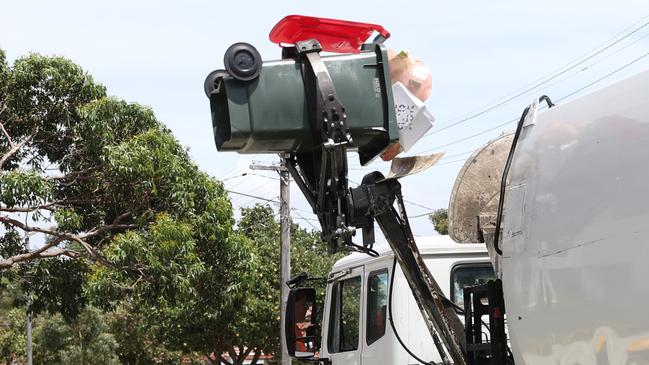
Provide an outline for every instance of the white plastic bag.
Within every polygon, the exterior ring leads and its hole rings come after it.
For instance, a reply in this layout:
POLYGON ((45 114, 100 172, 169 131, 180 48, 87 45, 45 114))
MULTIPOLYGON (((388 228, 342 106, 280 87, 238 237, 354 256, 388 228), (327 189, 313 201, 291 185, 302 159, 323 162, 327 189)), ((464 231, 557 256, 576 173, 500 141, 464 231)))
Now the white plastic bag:
POLYGON ((403 151, 407 151, 432 127, 433 117, 426 109, 424 102, 430 95, 432 84, 432 76, 428 67, 424 65, 422 61, 411 57, 404 51, 397 53, 388 49, 388 54, 390 74, 393 85, 393 91, 400 141, 390 146, 380 157, 385 161, 391 160, 403 151))
POLYGON ((419 139, 424 136, 427 131, 431 129, 434 118, 431 113, 427 110, 426 105, 400 82, 396 82, 393 86, 393 94, 397 123, 399 130, 399 142, 404 152, 410 150, 419 139))

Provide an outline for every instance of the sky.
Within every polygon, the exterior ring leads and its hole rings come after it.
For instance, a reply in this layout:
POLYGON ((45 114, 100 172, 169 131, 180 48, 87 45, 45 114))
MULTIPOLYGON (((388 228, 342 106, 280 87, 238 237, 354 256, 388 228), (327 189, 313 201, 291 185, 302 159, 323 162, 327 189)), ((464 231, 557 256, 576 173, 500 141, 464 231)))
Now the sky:
MULTIPOLYGON (((413 148, 412 154, 444 150, 447 157, 428 170, 400 180, 415 235, 435 235, 434 229, 424 214, 432 209, 446 208, 456 176, 470 152, 515 126, 513 122, 534 97, 546 94, 556 101, 570 94, 563 102, 649 68, 649 46, 649 4, 646 0, 588 1, 548 0, 541 2, 515 0, 471 1, 247 1, 51 1, 1 1, 0 14, 0 48, 6 51, 10 61, 31 52, 67 57, 83 67, 114 96, 151 107, 159 119, 167 125, 203 170, 224 182, 229 190, 275 200, 279 194, 279 182, 275 173, 247 169, 253 161, 268 164, 279 161, 277 155, 243 155, 217 152, 213 140, 208 100, 203 91, 203 81, 210 71, 223 67, 223 54, 231 44, 242 41, 253 44, 265 60, 279 59, 280 48, 268 40, 268 34, 274 24, 288 14, 301 14, 381 24, 393 34, 385 44, 396 51, 405 50, 428 65, 433 74, 432 94, 425 104, 436 118, 431 134, 423 139, 413 148), (540 88, 518 95, 541 82, 540 88)), ((297 222, 309 229, 319 225, 294 182, 291 191, 292 216, 297 222)), ((363 175, 377 169, 386 173, 389 165, 379 162, 361 168, 355 154, 350 154, 350 181, 360 181, 363 175)), ((235 210, 263 201, 231 193, 235 210)))

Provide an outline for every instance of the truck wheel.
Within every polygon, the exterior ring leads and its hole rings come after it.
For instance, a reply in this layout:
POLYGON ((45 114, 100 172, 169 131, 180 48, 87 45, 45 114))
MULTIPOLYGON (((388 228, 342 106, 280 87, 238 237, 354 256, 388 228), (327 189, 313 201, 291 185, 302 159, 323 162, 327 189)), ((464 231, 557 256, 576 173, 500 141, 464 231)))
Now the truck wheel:
POLYGON ((243 81, 249 81, 255 79, 261 71, 262 65, 262 60, 260 55, 256 48, 249 44, 241 42, 232 45, 228 48, 224 56, 224 64, 227 71, 236 79, 243 81))
POLYGON ((217 88, 219 83, 223 77, 229 76, 229 74, 226 70, 218 69, 211 72, 206 78, 204 82, 204 90, 207 97, 209 98, 212 92, 217 88))

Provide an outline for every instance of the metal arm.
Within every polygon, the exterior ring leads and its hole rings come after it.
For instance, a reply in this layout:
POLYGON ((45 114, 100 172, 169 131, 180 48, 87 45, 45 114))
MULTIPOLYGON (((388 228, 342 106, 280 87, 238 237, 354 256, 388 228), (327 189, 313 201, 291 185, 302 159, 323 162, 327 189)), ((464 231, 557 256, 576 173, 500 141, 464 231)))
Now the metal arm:
POLYGON ((454 310, 442 295, 442 291, 427 268, 418 250, 408 223, 399 182, 394 179, 386 179, 378 172, 367 174, 358 188, 348 189, 347 180, 347 146, 352 141, 347 129, 345 109, 336 96, 335 88, 325 65, 320 58, 320 45, 315 39, 297 43, 294 49, 285 51, 286 56, 296 58, 302 65, 307 104, 312 125, 313 137, 313 148, 308 153, 292 153, 284 159, 287 168, 317 215, 322 228, 322 239, 329 243, 330 252, 349 247, 359 247, 351 241, 357 228, 363 228, 363 246, 374 244, 374 220, 378 222, 395 255, 415 297, 439 353, 446 364, 450 364, 447 352, 455 365, 466 365, 463 325, 454 310), (399 212, 393 207, 395 199, 399 208, 399 212), (437 338, 440 333, 441 343, 437 338))
POLYGON ((435 338, 440 334, 444 347, 438 345, 438 351, 446 364, 444 346, 455 364, 466 364, 464 345, 464 327, 451 304, 444 297, 441 289, 426 266, 422 257, 417 247, 408 222, 401 194, 401 187, 397 179, 385 179, 381 173, 374 172, 365 176, 360 187, 350 189, 350 215, 352 219, 352 224, 373 224, 375 218, 391 247, 418 304, 430 333, 435 338), (393 207, 396 200, 399 212, 393 207))
POLYGON ((303 76, 308 109, 313 133, 313 150, 306 153, 292 153, 286 160, 286 166, 311 205, 322 226, 322 239, 329 243, 330 252, 334 252, 350 245, 355 230, 348 225, 346 199, 348 193, 347 176, 347 146, 352 140, 347 128, 347 118, 344 107, 337 97, 335 88, 326 66, 320 56, 321 47, 317 40, 299 41, 292 52, 287 52, 300 61, 303 67, 303 76))

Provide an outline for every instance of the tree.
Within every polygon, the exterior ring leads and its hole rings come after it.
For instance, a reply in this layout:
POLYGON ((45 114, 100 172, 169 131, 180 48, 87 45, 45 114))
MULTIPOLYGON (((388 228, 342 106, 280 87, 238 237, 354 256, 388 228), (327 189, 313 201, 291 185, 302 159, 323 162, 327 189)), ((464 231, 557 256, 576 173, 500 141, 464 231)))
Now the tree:
POLYGON ((429 216, 429 218, 435 229, 439 234, 444 235, 448 235, 448 210, 444 208, 440 208, 432 212, 429 216))
POLYGON ((78 66, 63 58, 31 55, 19 59, 9 66, 0 50, 0 221, 4 229, 0 236, 0 274, 33 298, 33 308, 66 314, 64 320, 73 321, 88 298, 105 310, 115 310, 121 306, 144 314, 146 324, 155 341, 172 350, 210 352, 223 350, 228 322, 243 299, 241 290, 251 267, 249 241, 235 232, 232 208, 222 184, 201 172, 165 126, 157 120, 150 109, 106 96, 106 91, 78 66), (26 245, 26 236, 37 233, 35 246, 26 245))
POLYGON ((117 343, 114 337, 109 331, 108 327, 101 312, 94 308, 86 307, 72 323, 66 323, 60 315, 46 316, 40 320, 39 324, 34 333, 34 363, 38 365, 61 364, 59 363, 86 365, 111 365, 120 363, 117 354, 117 343))
POLYGON ((187 355, 179 351, 173 351, 168 349, 157 339, 154 330, 155 327, 149 325, 144 317, 136 310, 129 307, 129 301, 124 301, 113 311, 109 312, 105 315, 106 321, 119 346, 118 351, 121 364, 140 365, 169 364, 178 364, 187 359, 187 355))
POLYGON ((8 364, 12 364, 16 361, 24 361, 26 358, 26 337, 25 333, 26 325, 26 311, 15 308, 8 312, 6 318, 0 324, 0 359, 8 364))
POLYGON ((193 224, 176 222, 166 215, 160 215, 146 233, 129 232, 116 236, 104 252, 111 266, 96 265, 89 280, 88 292, 92 301, 106 309, 125 309, 139 314, 156 340, 170 350, 178 350, 186 353, 196 351, 204 354, 219 353, 226 347, 229 333, 228 326, 243 297, 242 291, 250 266, 248 241, 232 233, 227 239, 217 240, 213 237, 219 229, 209 217, 218 212, 210 211, 196 217, 193 224), (130 270, 118 269, 124 267, 134 268, 130 270))

